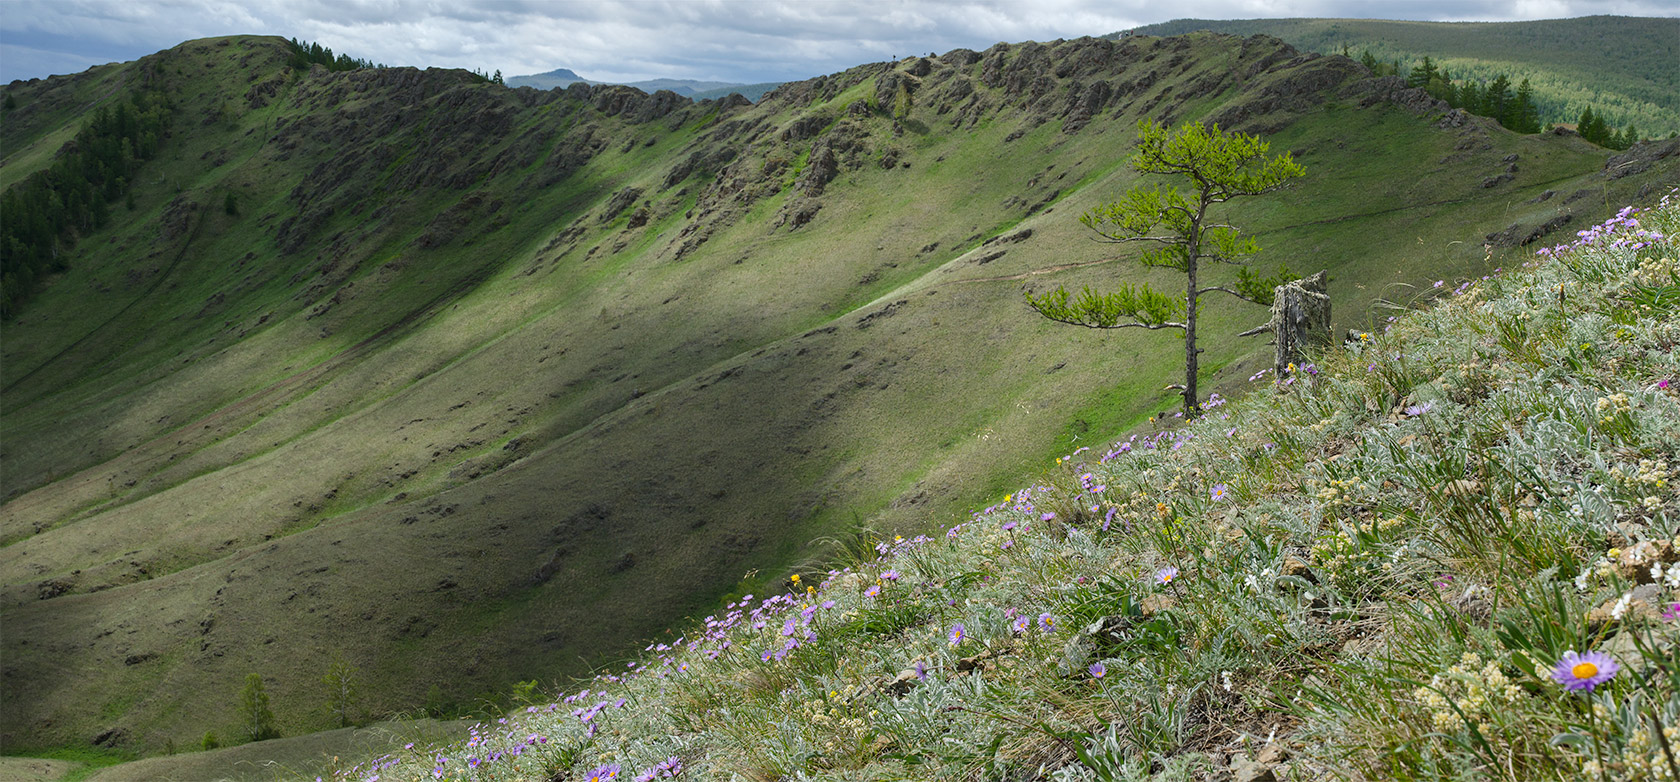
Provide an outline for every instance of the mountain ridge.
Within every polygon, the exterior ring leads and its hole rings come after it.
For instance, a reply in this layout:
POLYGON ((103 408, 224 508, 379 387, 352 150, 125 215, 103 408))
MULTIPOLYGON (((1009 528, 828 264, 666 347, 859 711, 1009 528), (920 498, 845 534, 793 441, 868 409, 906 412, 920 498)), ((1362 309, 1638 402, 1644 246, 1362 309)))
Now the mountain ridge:
MULTIPOLYGON (((1269 133, 1323 171, 1299 204, 1262 204, 1239 215, 1281 252, 1390 267, 1363 282, 1421 280, 1490 262, 1444 238, 1395 262, 1332 256, 1360 244, 1336 226, 1359 222, 1359 233, 1429 224, 1439 190, 1459 194, 1474 239, 1512 225, 1538 226, 1600 194, 1639 192, 1668 168, 1612 180, 1578 139, 1516 137, 1365 77, 1348 59, 1303 55, 1269 39, 1191 38, 1015 44, 866 66, 773 89, 756 106, 615 87, 504 89, 459 71, 284 72, 275 39, 202 40, 83 80, 16 87, 23 110, 50 109, 56 85, 98 93, 120 76, 178 80, 186 123, 137 195, 136 218, 83 239, 85 252, 6 333, 5 363, 36 374, 8 378, 7 502, 0 510, 0 600, 8 613, 4 682, 8 744, 88 741, 151 749, 228 722, 233 692, 253 666, 263 670, 287 733, 310 728, 315 674, 328 645, 347 655, 377 683, 376 711, 413 706, 438 681, 460 702, 507 683, 601 663, 726 594, 768 586, 817 557, 804 542, 867 520, 888 529, 924 523, 994 491, 1039 456, 1096 431, 1130 428, 1168 405, 1148 362, 1161 345, 1055 332, 1020 313, 1018 276, 1072 260, 1090 262, 1057 280, 1100 280, 1103 263, 1066 214, 1131 181, 1115 155, 1137 118, 1211 118, 1269 133), (147 302, 94 334, 76 330, 82 316, 117 301, 147 302), (1335 204, 1392 198, 1395 211, 1357 218, 1335 204), (1409 174, 1356 180, 1374 164, 1409 174), (236 192, 240 214, 210 208, 236 192), (1573 181, 1554 201, 1539 191, 1573 181)), ((1252 347, 1210 339, 1210 377, 1228 384, 1255 369, 1252 347)), ((1381 291, 1347 286, 1338 292, 1356 314, 1381 291)), ((1209 324, 1227 330, 1257 314, 1215 308, 1209 324)))
POLYGON ((1221 20, 1182 19, 1135 28, 1131 34, 1174 35, 1203 30, 1243 35, 1263 34, 1275 36, 1298 48, 1328 54, 1347 47, 1352 57, 1368 51, 1382 64, 1401 58, 1403 67, 1411 68, 1429 55, 1437 66, 1450 70, 1456 82, 1471 79, 1487 82, 1504 73, 1513 85, 1531 78, 1543 111, 1542 121, 1573 124, 1587 106, 1609 117, 1618 130, 1634 123, 1646 137, 1663 137, 1680 130, 1680 73, 1663 65, 1680 59, 1680 19, 1615 16, 1593 16, 1576 18, 1514 22, 1437 22, 1320 18, 1221 20))

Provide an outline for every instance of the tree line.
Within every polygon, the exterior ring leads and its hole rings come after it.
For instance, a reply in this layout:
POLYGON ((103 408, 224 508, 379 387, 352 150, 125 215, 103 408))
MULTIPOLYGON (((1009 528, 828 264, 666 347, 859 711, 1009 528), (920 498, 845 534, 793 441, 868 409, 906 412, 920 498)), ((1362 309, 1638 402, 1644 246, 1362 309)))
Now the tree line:
MULTIPOLYGON (((1541 111, 1528 78, 1514 85, 1504 73, 1497 74, 1492 81, 1455 80, 1447 69, 1438 67, 1428 55, 1418 64, 1408 69, 1398 60, 1387 62, 1378 61, 1367 48, 1358 59, 1376 75, 1400 75, 1406 78, 1408 86, 1422 89, 1431 96, 1472 114, 1493 118, 1504 127, 1520 133, 1537 133, 1552 127, 1551 123, 1541 124, 1541 111)), ((1583 138, 1602 147, 1618 150, 1627 149, 1640 139, 1637 129, 1630 124, 1620 132, 1610 124, 1602 112, 1596 114, 1589 105, 1582 114, 1576 128, 1583 138)), ((1349 54, 1344 46, 1343 54, 1349 54)))
POLYGON ((162 91, 135 92, 112 105, 100 106, 90 121, 60 152, 51 165, 9 188, 0 199, 0 318, 10 318, 31 297, 44 276, 68 269, 68 252, 78 238, 108 222, 111 204, 122 200, 133 210, 132 183, 137 170, 156 153, 171 114, 171 105, 162 91))
POLYGON ((294 38, 289 41, 291 52, 288 62, 289 66, 296 70, 307 70, 313 65, 318 64, 333 72, 354 70, 368 68, 384 68, 388 66, 359 58, 353 58, 346 54, 339 54, 335 56, 331 49, 316 42, 310 43, 301 42, 294 38))
MULTIPOLYGON (((301 42, 294 38, 288 41, 292 51, 288 61, 289 66, 296 70, 307 70, 317 63, 332 72, 346 71, 368 68, 387 68, 387 65, 359 58, 353 58, 345 54, 334 55, 331 49, 316 42, 311 43, 301 42)), ((500 70, 490 74, 475 68, 470 72, 483 81, 505 86, 505 82, 500 70)))

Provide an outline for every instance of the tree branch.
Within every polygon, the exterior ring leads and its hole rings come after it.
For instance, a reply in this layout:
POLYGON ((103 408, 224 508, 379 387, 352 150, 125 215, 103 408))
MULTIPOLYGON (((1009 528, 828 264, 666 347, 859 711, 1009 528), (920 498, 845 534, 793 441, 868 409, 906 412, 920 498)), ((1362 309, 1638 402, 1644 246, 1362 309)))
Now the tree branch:
POLYGON ((1094 324, 1075 319, 1042 315, 1047 319, 1057 322, 1097 329, 1142 328, 1152 330, 1171 328, 1186 330, 1187 325, 1177 322, 1166 322, 1155 324, 1150 324, 1139 322, 1130 322, 1107 325, 1094 324))
POLYGON ((1198 289, 1196 296, 1209 292, 1223 292, 1248 302, 1259 304, 1265 304, 1265 303, 1242 293, 1236 290, 1220 286, 1212 286, 1205 288, 1198 289))

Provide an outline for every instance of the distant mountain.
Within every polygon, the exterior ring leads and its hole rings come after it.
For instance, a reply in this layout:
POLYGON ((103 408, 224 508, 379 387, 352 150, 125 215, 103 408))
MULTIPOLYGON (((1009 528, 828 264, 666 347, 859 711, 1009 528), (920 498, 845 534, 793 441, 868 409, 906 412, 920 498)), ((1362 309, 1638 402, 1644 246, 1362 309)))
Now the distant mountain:
POLYGON ((558 87, 565 87, 577 82, 594 83, 579 76, 570 69, 560 68, 544 73, 511 77, 504 80, 509 87, 529 86, 540 89, 550 89, 558 87))
POLYGON ((660 90, 668 90, 695 100, 717 99, 736 92, 755 102, 766 92, 780 85, 781 81, 750 84, 740 84, 727 82, 661 78, 628 83, 594 81, 579 76, 570 69, 560 68, 545 73, 510 77, 505 80, 509 87, 527 86, 545 90, 566 87, 579 82, 589 84, 622 84, 640 89, 650 94, 660 90))
POLYGON ((1174 36, 1201 30, 1243 36, 1262 34, 1276 37, 1299 49, 1329 54, 1346 52, 1357 60, 1367 50, 1382 64, 1398 61, 1406 71, 1427 56, 1456 78, 1490 82, 1499 74, 1506 74, 1513 84, 1530 79, 1542 122, 1574 123, 1588 105, 1618 129, 1632 124, 1646 137, 1661 137, 1680 130, 1680 48, 1680 19, 1595 16, 1583 18, 1491 23, 1334 19, 1173 20, 1107 36, 1112 39, 1128 35, 1174 36))

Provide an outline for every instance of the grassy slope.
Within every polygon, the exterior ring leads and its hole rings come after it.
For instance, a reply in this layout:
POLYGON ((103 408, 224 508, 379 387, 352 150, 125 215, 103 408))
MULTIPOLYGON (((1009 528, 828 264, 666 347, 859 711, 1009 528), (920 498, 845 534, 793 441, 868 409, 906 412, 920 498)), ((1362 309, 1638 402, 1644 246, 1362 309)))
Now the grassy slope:
MULTIPOLYGON (((364 673, 373 711, 416 705, 434 681, 462 701, 512 679, 556 676, 637 642, 727 592, 772 584, 799 558, 824 556, 803 542, 868 521, 888 530, 929 524, 998 491, 1030 465, 1097 432, 1124 429, 1173 403, 1157 391, 1173 372, 1161 340, 1069 331, 1025 317, 1020 286, 1111 277, 1120 266, 1033 271, 1103 259, 1072 217, 1132 181, 1115 160, 1138 116, 1204 116, 1325 64, 1286 62, 1188 105, 1170 91, 1269 50, 1204 38, 1114 47, 1096 72, 1157 79, 1076 134, 1037 120, 1074 82, 1023 108, 1026 80, 980 85, 986 65, 936 63, 900 136, 879 112, 856 120, 859 166, 844 166, 807 227, 774 229, 811 142, 779 137, 795 118, 873 96, 875 68, 795 87, 751 109, 700 105, 638 123, 563 97, 534 98, 442 73, 309 74, 283 82, 273 102, 203 125, 223 83, 263 83, 279 71, 273 40, 198 41, 139 65, 178 80, 184 116, 163 159, 148 163, 134 218, 82 243, 87 255, 5 334, 7 489, 31 488, 0 511, 7 620, 6 688, 10 734, 53 714, 53 728, 23 742, 76 742, 117 725, 143 750, 229 726, 243 675, 264 672, 286 733, 320 727, 318 672, 330 650, 342 650, 364 673), (724 145, 741 151, 733 164, 664 188, 674 163, 724 145), (651 218, 639 229, 600 211, 605 195, 640 186, 651 218), (969 125, 940 92, 970 78, 993 107, 969 125), (532 186, 583 139, 612 139, 569 178, 532 186), (159 229, 189 201, 216 207, 230 187, 241 195, 239 217, 199 207, 177 231, 159 229), (298 251, 275 247, 288 218, 322 215, 298 251), (1030 227, 1034 235, 982 266, 984 238, 1030 227), (711 232, 699 249, 675 258, 692 229, 711 232), (344 116, 376 131, 348 146, 344 116), (466 185, 480 207, 451 212, 466 185), (889 148, 910 168, 872 165, 889 148)), ((1662 171, 1608 182, 1595 175, 1603 157, 1564 139, 1520 138, 1478 125, 1444 132, 1393 107, 1343 105, 1260 116, 1313 172, 1294 196, 1234 211, 1297 267, 1329 266, 1343 322, 1363 326, 1371 303, 1405 285, 1487 269, 1481 234, 1628 197, 1662 171), (1515 182, 1480 189, 1512 153, 1522 158, 1515 182), (1372 249, 1371 234, 1415 234, 1423 241, 1372 249)), ((1251 373, 1253 345, 1226 337, 1258 316, 1229 306, 1210 313, 1209 363, 1227 380, 1251 373)), ((1035 74, 1034 55, 1070 60, 1094 44, 1068 41, 1057 51, 1025 44, 993 52, 1035 74)))
POLYGON ((1514 84, 1530 78, 1542 109, 1542 121, 1573 123, 1588 105, 1611 118, 1619 130, 1633 123, 1645 137, 1664 137, 1680 128, 1680 75, 1672 65, 1680 58, 1680 19, 1600 16, 1570 19, 1498 23, 1456 23, 1345 19, 1181 20, 1138 28, 1139 34, 1174 35, 1203 29, 1237 35, 1270 34, 1304 50, 1332 53, 1346 45, 1355 57, 1367 49, 1380 61, 1420 62, 1425 55, 1459 79, 1472 78, 1487 82, 1504 72, 1514 84))
POLYGON ((1611 221, 1567 250, 1421 301, 1389 330, 1314 357, 1313 370, 1221 408, 1194 425, 1062 458, 1047 476, 932 538, 865 540, 810 592, 795 588, 732 603, 678 640, 587 682, 583 690, 475 728, 472 743, 393 749, 377 761, 338 768, 332 779, 568 779, 684 776, 707 779, 1131 780, 1316 779, 1668 779, 1680 712, 1680 551, 1674 550, 1680 471, 1679 246, 1639 233, 1680 231, 1680 207, 1665 206, 1611 221), (1558 662, 1591 651, 1596 670, 1558 662), (1559 685, 1590 678, 1595 686, 1574 692, 1559 685))

